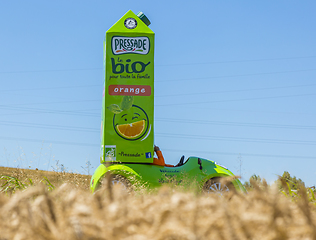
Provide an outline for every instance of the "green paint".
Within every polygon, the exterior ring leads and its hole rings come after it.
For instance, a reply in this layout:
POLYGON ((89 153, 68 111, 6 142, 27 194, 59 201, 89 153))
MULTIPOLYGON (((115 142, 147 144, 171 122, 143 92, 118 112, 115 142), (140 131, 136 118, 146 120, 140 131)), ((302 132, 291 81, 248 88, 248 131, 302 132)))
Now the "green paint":
POLYGON ((128 162, 149 163, 153 163, 153 140, 154 100, 154 34, 142 20, 129 10, 125 15, 112 26, 106 33, 104 44, 104 63, 105 73, 104 92, 102 104, 101 145, 101 151, 100 162, 128 162))

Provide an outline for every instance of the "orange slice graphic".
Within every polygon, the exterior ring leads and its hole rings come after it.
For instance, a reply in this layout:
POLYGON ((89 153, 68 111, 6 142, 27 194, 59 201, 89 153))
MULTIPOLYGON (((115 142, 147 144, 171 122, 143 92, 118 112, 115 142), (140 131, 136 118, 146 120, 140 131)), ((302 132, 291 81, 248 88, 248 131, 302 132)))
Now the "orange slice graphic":
POLYGON ((119 133, 126 138, 130 138, 129 139, 138 137, 139 136, 142 134, 145 128, 145 120, 140 120, 142 121, 133 122, 135 123, 117 125, 116 127, 119 133))

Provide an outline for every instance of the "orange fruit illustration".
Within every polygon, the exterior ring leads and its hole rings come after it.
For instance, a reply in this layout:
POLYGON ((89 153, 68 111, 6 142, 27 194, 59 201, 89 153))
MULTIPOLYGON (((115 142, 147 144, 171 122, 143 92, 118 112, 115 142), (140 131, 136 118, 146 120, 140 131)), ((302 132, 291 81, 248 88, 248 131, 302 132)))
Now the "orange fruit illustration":
POLYGON ((119 133, 126 138, 131 139, 131 138, 135 138, 141 135, 143 132, 145 128, 145 120, 141 120, 133 123, 117 125, 116 127, 119 133))

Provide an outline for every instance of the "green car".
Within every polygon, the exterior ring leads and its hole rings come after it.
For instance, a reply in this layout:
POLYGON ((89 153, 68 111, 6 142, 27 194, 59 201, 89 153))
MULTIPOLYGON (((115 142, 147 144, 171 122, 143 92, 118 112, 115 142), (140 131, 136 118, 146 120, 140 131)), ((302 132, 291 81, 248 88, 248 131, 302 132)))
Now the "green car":
POLYGON ((184 157, 182 157, 179 163, 176 167, 169 167, 150 164, 130 163, 114 163, 107 166, 104 164, 99 165, 91 179, 90 188, 92 192, 96 191, 101 185, 102 181, 105 177, 108 171, 111 175, 113 184, 119 183, 123 185, 137 190, 138 187, 144 187, 148 189, 151 189, 159 187, 165 184, 179 185, 185 187, 196 187, 199 191, 210 192, 214 192, 229 191, 234 189, 245 192, 245 189, 239 180, 233 177, 235 175, 225 167, 220 165, 213 161, 196 157, 189 157, 184 163, 184 157), (232 177, 230 182, 225 183, 221 181, 225 177, 232 177))
POLYGON ((238 179, 231 179, 230 183, 222 184, 220 180, 225 177, 234 177, 233 173, 226 168, 212 161, 196 157, 189 157, 184 163, 184 156, 176 166, 169 167, 164 164, 154 164, 153 150, 154 142, 154 57, 155 33, 147 26, 151 23, 146 16, 141 12, 137 15, 130 10, 107 31, 104 42, 104 85, 102 102, 100 164, 91 179, 90 188, 93 193, 100 185, 107 172, 112 175, 113 183, 120 183, 137 190, 140 186, 149 189, 153 189, 165 184, 178 185, 186 187, 193 186, 205 191, 211 191, 235 189, 245 190, 238 179))

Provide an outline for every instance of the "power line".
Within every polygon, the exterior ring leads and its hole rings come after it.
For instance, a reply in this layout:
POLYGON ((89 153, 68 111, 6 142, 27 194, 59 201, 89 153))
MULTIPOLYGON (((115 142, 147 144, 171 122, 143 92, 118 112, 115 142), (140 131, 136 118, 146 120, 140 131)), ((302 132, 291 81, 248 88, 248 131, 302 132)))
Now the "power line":
POLYGON ((23 91, 31 91, 44 90, 61 89, 76 88, 80 88, 95 87, 97 86, 101 88, 102 86, 103 85, 98 85, 94 84, 96 85, 89 85, 73 86, 54 87, 38 88, 32 88, 18 89, 14 89, 0 90, 0 92, 6 92, 23 91))
POLYGON ((281 98, 294 97, 311 96, 315 96, 316 94, 312 93, 314 94, 302 94, 290 95, 280 96, 268 97, 250 98, 239 99, 223 100, 218 100, 199 102, 179 103, 158 104, 154 105, 157 106, 168 106, 185 105, 191 105, 202 104, 211 103, 228 102, 244 101, 255 100, 273 99, 281 98))
POLYGON ((100 132, 100 129, 94 128, 81 127, 67 126, 57 125, 43 124, 27 123, 23 122, 1 121, 0 122, 1 125, 19 127, 36 128, 45 129, 64 130, 68 131, 85 132, 100 132))
MULTIPOLYGON (((54 110, 44 109, 34 108, 18 107, 14 107, 0 106, 0 108, 4 109, 13 110, 23 111, 27 111, 27 115, 29 113, 46 113, 51 114, 49 113, 57 114, 72 115, 87 116, 96 117, 97 115, 93 113, 83 113, 79 111, 60 110, 54 110)), ((9 114, 0 114, 0 116, 7 115, 11 115, 9 114)), ((20 112, 19 114, 21 114, 20 112)))
POLYGON ((100 102, 101 104, 101 98, 97 100, 72 100, 64 101, 48 102, 42 102, 28 103, 24 103, 20 104, 22 103, 14 104, 0 105, 0 109, 2 107, 14 107, 18 106, 33 105, 39 105, 56 104, 72 103, 89 102, 100 102))
POLYGON ((5 74, 26 73, 34 73, 51 72, 61 72, 78 71, 91 71, 103 69, 104 68, 80 68, 78 69, 60 69, 44 70, 29 70, 13 71, 8 71, 0 72, 0 74, 5 74))
MULTIPOLYGON (((316 159, 316 157, 310 156, 302 156, 284 155, 280 155, 260 154, 245 153, 219 152, 207 151, 193 150, 183 149, 185 150, 179 149, 163 149, 163 151, 180 152, 194 152, 212 154, 229 155, 233 155, 235 156, 240 154, 243 156, 263 157, 284 158, 290 158, 311 159, 316 159)), ((74 142, 60 141, 42 140, 38 139, 22 138, 6 137, 0 136, 0 139, 14 141, 34 142, 38 142, 42 143, 45 142, 48 144, 55 143, 53 144, 72 145, 90 147, 99 147, 99 145, 97 144, 84 143, 74 142)))
MULTIPOLYGON (((313 94, 301 94, 289 95, 277 96, 269 97, 249 98, 237 99, 223 100, 219 100, 207 101, 199 102, 179 103, 158 104, 155 104, 155 106, 165 106, 186 105, 192 105, 209 103, 228 102, 256 100, 271 99, 282 98, 293 97, 312 96, 316 95, 316 94, 312 93, 313 94)), ((36 103, 15 104, 4 105, 0 105, 0 108, 9 108, 21 110, 25 110, 24 106, 23 109, 15 106, 29 105, 38 104, 53 104, 68 103, 89 102, 99 102, 102 100, 71 100, 69 101, 62 101, 43 103, 44 102, 36 103)), ((44 112, 51 111, 61 111, 59 110, 53 110, 41 109, 31 108, 31 110, 42 111, 46 111, 44 112)), ((316 85, 316 84, 312 84, 312 85, 316 85)), ((65 112, 69 112, 71 111, 67 111, 65 112)))
MULTIPOLYGON (((177 94, 163 95, 156 95, 155 97, 159 98, 160 97, 179 96, 197 95, 210 94, 224 93, 239 92, 255 91, 268 90, 281 89, 290 88, 307 87, 316 86, 316 84, 308 84, 306 85, 296 85, 288 86, 274 87, 260 88, 246 89, 242 89, 223 91, 214 91, 208 92, 188 93, 177 94)), ((5 92, 24 91, 28 91, 47 90, 59 89, 78 88, 97 87, 103 88, 103 85, 95 84, 96 85, 91 85, 71 86, 67 86, 39 88, 32 88, 18 89, 14 89, 0 90, 0 92, 5 92)))
MULTIPOLYGON (((243 110, 233 109, 213 108, 206 108, 218 111, 228 111, 233 112, 231 111, 247 112, 256 113, 254 112, 261 113, 280 114, 297 114, 299 113, 295 112, 287 112, 273 111, 269 111, 243 110)), ((4 114, 0 114, 0 116, 14 115, 33 114, 50 113, 54 114, 55 112, 53 111, 60 111, 58 110, 51 110, 39 109, 42 111, 35 111, 23 113, 16 113, 4 114)), ((97 108, 99 109, 92 109, 80 110, 76 112, 76 115, 81 116, 87 116, 87 114, 81 112, 86 111, 101 111, 101 108, 97 108)), ((100 117, 100 113, 94 113, 96 114, 90 113, 94 115, 90 117, 100 117)), ((205 107, 202 108, 194 107, 194 109, 201 109, 205 110, 205 107)), ((11 107, 9 106, 2 105, 2 108, 7 107, 11 107)), ((301 112, 301 113, 298 114, 310 114, 312 113, 304 113, 301 112)), ((74 114, 65 113, 65 115, 72 115, 74 114)), ((186 108, 190 108, 190 106, 185 106, 186 108)), ((62 114, 64 113, 58 112, 58 114, 62 114)), ((22 110, 22 111, 25 110, 24 106, 22 110)), ((159 106, 161 105, 155 105, 155 107, 159 106)), ((10 110, 16 110, 14 109, 7 109, 10 110)), ((169 105, 165 105, 163 106, 167 106, 169 105)), ((183 105, 179 105, 180 107, 183 105)), ((1 109, 1 105, 0 107, 1 109)))
POLYGON ((312 125, 307 126, 301 125, 294 125, 274 124, 265 124, 255 123, 239 122, 235 122, 215 121, 199 120, 181 119, 177 119, 159 118, 154 119, 157 121, 167 122, 184 123, 193 124, 214 125, 234 126, 243 127, 248 127, 269 128, 274 128, 293 129, 312 130, 316 130, 316 126, 310 126, 312 125))
MULTIPOLYGON (((156 118, 155 121, 158 122, 170 122, 181 123, 205 125, 212 125, 233 126, 244 127, 267 128, 276 128, 290 129, 311 130, 316 130, 316 126, 293 125, 271 124, 250 123, 236 122, 214 121, 197 120, 183 119, 172 119, 160 118, 156 118)), ((78 127, 70 126, 54 125, 44 124, 40 124, 20 122, 4 121, 0 121, 1 126, 2 125, 20 127, 42 128, 47 129, 52 129, 65 130, 76 131, 93 132, 97 132, 100 130, 97 128, 78 127)))
MULTIPOLYGON (((298 72, 315 71, 316 69, 308 69, 306 70, 282 71, 274 72, 259 73, 249 74, 235 75, 219 76, 215 76, 199 78, 178 79, 162 80, 161 81, 157 80, 156 83, 168 82, 183 81, 208 80, 207 79, 227 78, 238 77, 248 76, 265 75, 270 74, 289 73, 298 72)), ((45 90, 54 89, 76 88, 94 87, 99 86, 100 88, 103 86, 99 85, 85 85, 81 86, 70 86, 60 87, 40 88, 16 89, 0 90, 0 92, 21 91, 45 90)), ((216 93, 221 93, 230 92, 243 91, 264 90, 272 89, 285 88, 301 87, 308 86, 313 86, 316 84, 312 84, 308 85, 301 85, 295 86, 281 87, 269 88, 238 90, 227 91, 215 92, 208 92, 202 93, 188 94, 191 95, 203 94, 216 93)), ((163 95, 161 96, 156 96, 159 97, 164 97, 167 95, 163 95)), ((182 95, 189 95, 187 94, 179 94, 179 96, 182 95)), ((174 95, 169 95, 172 96, 176 96, 174 95)))
POLYGON ((213 94, 223 93, 242 92, 255 91, 268 90, 283 89, 290 88, 307 87, 316 86, 316 84, 308 84, 306 85, 295 85, 291 86, 273 87, 263 88, 245 89, 234 90, 220 91, 205 92, 195 93, 188 93, 176 94, 162 95, 154 96, 158 98, 161 97, 166 97, 185 96, 191 96, 196 95, 213 94))
POLYGON ((249 142, 254 143, 264 143, 285 144, 297 144, 312 145, 316 145, 316 141, 311 141, 293 140, 273 139, 250 138, 231 137, 211 136, 196 135, 182 134, 161 133, 155 133, 156 136, 161 136, 170 138, 186 138, 191 139, 206 140, 227 141, 249 142))
MULTIPOLYGON (((312 145, 316 145, 316 141, 309 141, 295 140, 273 139, 251 138, 230 137, 212 136, 195 135, 183 134, 160 133, 159 133, 157 133, 154 135, 159 136, 171 138, 186 138, 193 139, 206 140, 227 141, 249 142, 256 143, 264 143, 285 144, 297 144, 312 145)), ((37 140, 39 139, 34 140, 26 138, 16 138, 4 137, 0 137, 1 139, 10 140, 16 140, 29 141, 34 141, 38 142, 44 140, 37 140)), ((65 142, 55 141, 48 141, 54 143, 59 143, 63 144, 65 142)), ((95 133, 95 130, 88 129, 87 131, 94 131, 95 133)), ((70 128, 66 130, 75 130, 72 128, 70 128)), ((81 143, 79 144, 83 145, 85 144, 81 143)), ((40 127, 43 128, 43 126, 40 127)))
POLYGON ((60 141, 44 140, 36 139, 24 138, 6 137, 0 136, 0 139, 14 141, 34 142, 41 142, 39 143, 47 142, 49 144, 53 143, 56 144, 69 145, 73 145, 89 147, 99 147, 99 145, 97 144, 84 143, 74 142, 60 141))
POLYGON ((166 64, 157 64, 157 66, 176 66, 199 65, 216 64, 231 63, 235 63, 250 62, 267 61, 285 60, 299 59, 316 58, 316 56, 307 56, 303 57, 293 57, 275 58, 257 59, 243 60, 239 60, 221 61, 208 62, 200 63, 184 63, 166 64))
MULTIPOLYGON (((190 96, 197 95, 213 94, 224 93, 240 92, 257 91, 266 90, 283 89, 290 88, 307 87, 316 86, 316 84, 309 84, 305 85, 300 85, 286 86, 276 87, 260 88, 246 89, 242 89, 223 91, 200 92, 196 93, 185 93, 177 94, 161 95, 155 96, 155 98, 166 97, 190 96)), ((82 86, 70 86, 60 87, 40 88, 19 89, 16 89, 0 90, 0 92, 25 91, 42 90, 60 89, 75 88, 77 88, 96 87, 96 86, 101 88, 103 86, 99 85, 84 85, 82 86)), ((80 102, 97 101, 101 101, 99 100, 71 100, 73 101, 53 102, 44 103, 42 102, 38 103, 18 104, 10 104, 13 105, 22 105, 43 104, 48 104, 63 103, 80 102)), ((5 105, 8 106, 10 105, 5 105)))
MULTIPOLYGON (((289 129, 294 130, 292 129, 307 130, 316 130, 316 126, 293 125, 275 124, 262 124, 258 123, 240 122, 236 122, 214 121, 201 120, 179 119, 157 118, 154 120, 157 122, 169 122, 180 123, 206 125, 215 125, 230 126, 245 127, 264 128, 268 128, 289 129)), ((92 132, 100 132, 99 128, 76 127, 72 126, 55 125, 45 124, 32 123, 20 122, 4 121, 0 121, 0 125, 19 127, 37 128, 46 129, 66 130, 69 131, 92 132)))
MULTIPOLYGON (((231 141, 250 142, 269 143, 292 144, 300 144, 315 145, 316 143, 315 141, 288 140, 278 139, 273 139, 251 138, 228 137, 216 136, 190 135, 184 134, 160 133, 156 133, 157 136, 169 137, 178 138, 191 138, 205 140, 203 139, 210 140, 231 141)), ((25 127, 40 128, 48 129, 67 130, 72 131, 95 132, 100 131, 96 128, 77 127, 69 126, 54 125, 42 124, 38 124, 26 123, 16 122, 0 121, 0 125, 15 126, 25 127)), ((272 125, 272 127, 278 127, 283 126, 281 125, 272 125)), ((282 125, 286 127, 293 127, 292 125, 282 125)), ((271 127, 271 126, 264 125, 261 127, 271 127)), ((237 124, 235 123, 228 122, 229 124, 237 124)), ((305 130, 304 126, 294 126, 297 127, 303 127, 305 130)), ((315 126, 308 126, 314 128, 315 130, 315 126)), ((225 121, 224 124, 227 124, 225 121)), ((222 124, 222 122, 219 123, 222 124)), ((171 120, 173 119, 168 119, 171 120)), ((214 122, 217 123, 219 122, 214 122)), ((254 125, 249 125, 252 126, 254 125)))
MULTIPOLYGON (((316 56, 305 56, 301 57, 294 57, 274 58, 256 59, 242 60, 238 60, 218 61, 211 62, 197 63, 185 63, 165 64, 156 64, 156 66, 179 66, 198 65, 213 64, 234 63, 251 62, 266 61, 287 60, 298 59, 302 59, 315 58, 316 56)), ((31 73, 52 72, 59 72, 80 71, 86 71, 103 70, 103 68, 78 68, 74 69, 56 69, 36 70, 30 70, 10 71, 6 71, 0 72, 0 74, 24 73, 31 73)))
MULTIPOLYGON (((268 90, 278 89, 291 88, 305 87, 316 86, 316 84, 310 84, 306 85, 300 85, 290 86, 265 88, 245 89, 234 90, 224 91, 203 92, 199 93, 189 93, 165 95, 155 96, 155 98, 164 97, 186 96, 195 95, 211 94, 220 93, 242 92, 249 91, 268 90)), ((102 100, 98 99, 100 100, 73 100, 65 101, 49 102, 43 103, 45 102, 33 103, 16 104, 0 105, 1 106, 5 106, 7 107, 12 106, 27 105, 46 104, 52 104, 80 102, 99 102, 102 100)), ((100 86, 98 85, 89 85, 92 86, 100 86)), ((15 90, 6 90, 9 91, 15 91, 15 90)), ((65 87, 66 88, 72 88, 70 87, 65 87)), ((86 87, 84 86, 79 86, 82 87, 86 87)), ((64 87, 60 87, 60 88, 64 88, 64 87)), ((16 91, 20 91, 21 90, 17 90, 16 91)), ((298 95, 294 95, 292 96, 296 96, 298 95)), ((227 100, 230 101, 232 100, 227 100)))
MULTIPOLYGON (((295 94, 297 95, 293 95, 277 96, 271 97, 249 98, 238 99, 224 100, 217 100, 209 101, 197 102, 179 103, 157 104, 153 105, 156 107, 167 106, 167 107, 172 106, 191 105, 204 104, 210 103, 229 102, 245 101, 256 100, 272 99, 283 98, 294 97, 311 96, 315 96, 316 94, 295 94)), ((0 105, 0 108, 4 109, 13 110, 26 111, 30 112, 43 113, 49 113, 64 114, 71 115, 92 116, 96 116, 96 114, 92 113, 83 113, 79 111, 59 110, 52 110, 44 109, 32 108, 18 107, 7 105, 0 105)), ((81 102, 79 101, 65 101, 61 102, 54 102, 56 103, 77 102, 81 102)), ((98 101, 100 100, 82 100, 82 102, 87 102, 98 101)), ((0 116, 7 115, 11 115, 9 114, 1 114, 0 116)), ((21 105, 25 105, 23 104, 18 104, 21 105)), ((24 104, 27 105, 29 104, 24 104)))
POLYGON ((226 78, 242 77, 249 76, 256 76, 274 74, 292 73, 298 72, 302 72, 315 71, 316 69, 306 69, 304 70, 299 70, 287 71, 269 72, 261 73, 245 74, 235 75, 217 76, 210 77, 196 78, 179 79, 173 80, 167 80, 157 81, 158 83, 165 82, 171 82, 184 81, 188 81, 205 80, 213 79, 226 78))
POLYGON ((277 158, 285 158, 304 159, 311 159, 315 160, 316 158, 316 156, 307 156, 283 155, 265 154, 259 154, 247 153, 243 153, 237 152, 239 153, 229 152, 223 152, 205 151, 196 150, 180 149, 163 149, 163 151, 178 152, 194 152, 210 154, 226 155, 237 156, 239 155, 253 157, 258 157, 277 158))

